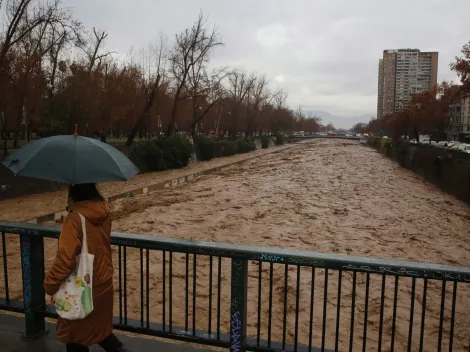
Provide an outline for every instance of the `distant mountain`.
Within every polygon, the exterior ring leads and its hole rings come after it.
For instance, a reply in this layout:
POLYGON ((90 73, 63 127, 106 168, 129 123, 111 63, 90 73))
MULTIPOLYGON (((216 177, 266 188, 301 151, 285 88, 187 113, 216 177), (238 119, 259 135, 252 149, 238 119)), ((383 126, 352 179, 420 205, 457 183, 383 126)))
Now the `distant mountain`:
POLYGON ((366 123, 370 121, 371 117, 374 117, 375 114, 364 114, 360 116, 353 116, 351 117, 334 115, 326 111, 318 110, 305 110, 306 114, 320 116, 322 117, 322 124, 326 125, 331 122, 336 128, 341 128, 348 129, 352 127, 357 123, 362 122, 366 122, 366 123))

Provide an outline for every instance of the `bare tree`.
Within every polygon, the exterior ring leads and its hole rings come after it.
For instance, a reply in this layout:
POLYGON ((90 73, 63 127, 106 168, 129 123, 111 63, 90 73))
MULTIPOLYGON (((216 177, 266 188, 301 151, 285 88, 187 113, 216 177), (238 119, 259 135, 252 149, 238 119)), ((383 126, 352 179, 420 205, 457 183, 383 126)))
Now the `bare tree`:
POLYGON ((199 17, 190 29, 187 29, 176 35, 176 40, 173 51, 170 58, 171 68, 171 73, 176 85, 170 123, 168 127, 168 134, 171 135, 174 133, 178 102, 189 97, 187 93, 188 88, 187 85, 188 77, 193 69, 200 72, 195 74, 201 74, 204 67, 209 59, 209 55, 212 49, 223 44, 219 35, 217 28, 215 26, 210 33, 207 29, 207 20, 201 12, 199 17))
POLYGON ((256 130, 258 121, 265 105, 269 105, 273 97, 268 87, 269 82, 265 74, 256 79, 249 92, 247 102, 247 112, 248 118, 246 130, 246 136, 251 136, 256 130))
POLYGON ((157 93, 168 85, 164 82, 164 78, 166 67, 167 52, 166 49, 166 41, 163 33, 160 38, 160 44, 154 48, 153 52, 155 53, 156 61, 156 74, 154 78, 150 77, 148 81, 149 87, 147 90, 147 100, 146 104, 143 109, 136 121, 128 137, 126 144, 127 148, 131 146, 135 137, 142 126, 145 120, 148 116, 151 110, 155 103, 157 93))
POLYGON ((213 70, 211 74, 208 74, 202 62, 193 66, 188 77, 188 92, 192 105, 192 114, 191 131, 193 136, 195 136, 197 125, 201 123, 203 119, 209 112, 213 108, 226 97, 226 91, 222 83, 223 81, 229 74, 225 68, 217 70, 213 70))
POLYGON ((90 76, 97 62, 99 67, 101 63, 104 58, 116 52, 108 52, 101 54, 99 52, 105 40, 109 34, 104 31, 97 31, 96 28, 93 28, 93 37, 89 46, 84 46, 86 45, 84 42, 80 43, 79 48, 83 50, 88 60, 87 71, 90 76))
POLYGON ((232 107, 231 116, 232 118, 230 135, 231 133, 232 138, 236 138, 241 110, 246 98, 256 81, 257 80, 256 76, 252 75, 248 76, 245 72, 237 71, 233 71, 229 77, 229 94, 232 101, 232 107))

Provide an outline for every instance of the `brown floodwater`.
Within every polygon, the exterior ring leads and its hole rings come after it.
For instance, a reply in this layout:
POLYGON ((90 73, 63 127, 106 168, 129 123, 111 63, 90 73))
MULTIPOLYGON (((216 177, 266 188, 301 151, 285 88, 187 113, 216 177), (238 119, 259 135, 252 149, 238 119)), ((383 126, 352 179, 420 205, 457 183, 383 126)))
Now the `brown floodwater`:
MULTIPOLYGON (((464 266, 470 267, 470 208, 466 205, 371 149, 356 142, 336 140, 316 140, 230 166, 177 188, 120 200, 113 204, 114 230, 118 231, 212 242, 221 242, 317 252, 464 266)), ((354 324, 351 323, 353 274, 342 272, 341 294, 338 290, 339 271, 328 270, 327 297, 325 301, 325 269, 316 269, 313 281, 312 269, 276 264, 272 266, 272 290, 270 290, 270 265, 266 263, 261 266, 261 297, 258 296, 259 267, 257 262, 250 262, 248 272, 248 336, 256 338, 258 318, 261 322, 260 339, 268 339, 269 311, 271 310, 271 338, 282 342, 285 319, 286 343, 295 341, 295 321, 300 322, 297 337, 299 344, 308 345, 311 331, 313 346, 320 346, 325 306, 326 348, 333 350, 335 346, 338 298, 340 298, 339 351, 348 350, 353 326, 353 350, 362 350, 365 330, 366 350, 378 350, 382 277, 374 274, 356 273, 354 324), (314 321, 310 330, 310 315, 313 288, 314 321), (297 286, 299 295, 299 316, 295 314, 297 286), (366 292, 366 281, 370 279, 370 291, 366 292), (258 317, 258 297, 261 302, 260 316, 258 317), (271 308, 268 297, 272 294, 271 308)), ((213 335, 217 326, 218 274, 221 279, 220 295, 221 331, 228 332, 230 321, 230 260, 222 257, 219 274, 217 258, 198 256, 196 264, 192 255, 164 253, 151 250, 149 264, 149 315, 151 321, 162 322, 165 306, 165 322, 169 323, 170 305, 172 323, 181 335, 192 328, 194 309, 191 298, 196 295, 195 323, 197 329, 207 331, 210 320, 213 335), (171 305, 169 276, 170 262, 173 276, 171 283, 171 305), (185 319, 186 308, 189 315, 188 330, 185 319), (163 262, 166 280, 163 285, 163 262)), ((424 280, 415 280, 414 314, 410 315, 412 278, 399 278, 394 350, 406 350, 409 334, 409 320, 413 317, 412 350, 419 349, 424 280)), ((429 280, 427 285, 424 351, 437 351, 442 286, 440 282, 429 280)), ((141 319, 141 259, 139 250, 128 248, 126 253, 127 265, 127 314, 130 319, 141 319)), ((457 351, 468 350, 470 330, 467 323, 470 306, 470 291, 467 284, 458 284, 453 348, 457 351)), ((390 350, 393 320, 394 278, 389 276, 385 281, 382 351, 390 350)), ((454 284, 447 283, 444 309, 443 348, 448 350, 454 284)), ((54 256, 55 242, 46 241, 46 260, 49 265, 54 256)), ((10 272, 20 263, 13 253, 9 258, 10 272)), ((20 295, 19 283, 10 290, 20 295)), ((116 296, 115 312, 119 314, 119 304, 116 296)), ((16 247, 9 239, 9 252, 16 247)), ((146 315, 146 296, 142 304, 146 315)), ((116 249, 114 255, 117 263, 118 254, 116 249)), ((119 288, 116 275, 116 293, 119 288)))

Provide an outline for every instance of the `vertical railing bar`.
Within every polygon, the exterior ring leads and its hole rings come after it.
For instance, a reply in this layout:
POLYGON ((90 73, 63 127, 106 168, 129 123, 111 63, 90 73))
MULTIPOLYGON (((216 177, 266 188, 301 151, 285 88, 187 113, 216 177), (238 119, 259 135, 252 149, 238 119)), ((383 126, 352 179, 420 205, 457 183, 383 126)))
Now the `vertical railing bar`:
POLYGON ((197 276, 197 258, 195 253, 193 256, 193 297, 192 306, 193 310, 192 323, 192 335, 196 337, 196 298, 197 294, 196 290, 197 290, 196 284, 197 276))
POLYGON ((370 275, 369 271, 366 275, 366 285, 365 300, 364 321, 363 342, 363 352, 367 351, 366 350, 367 337, 368 317, 369 294, 370 280, 370 275))
POLYGON ((127 248, 128 247, 124 246, 124 254, 123 252, 124 258, 124 323, 126 326, 128 322, 127 317, 127 248))
POLYGON ((146 305, 147 309, 146 314, 146 326, 148 330, 150 327, 150 282, 149 261, 149 249, 146 249, 146 305))
POLYGON ((209 277, 209 313, 208 332, 209 336, 211 336, 212 328, 212 323, 211 325, 212 319, 212 295, 213 289, 212 291, 212 286, 213 278, 212 280, 213 272, 213 256, 210 256, 210 260, 209 277))
POLYGON ((338 281, 337 306, 336 323, 335 344, 335 351, 339 351, 339 332, 340 322, 341 302, 342 281, 342 270, 339 270, 338 275, 338 281))
POLYGON ((222 259, 219 255, 218 260, 218 293, 217 312, 217 339, 220 340, 220 325, 221 305, 221 263, 222 259))
POLYGON ((441 352, 442 348, 442 339, 443 327, 444 311, 445 305, 446 285, 446 281, 444 280, 443 279, 442 284, 441 300, 440 315, 439 329, 438 342, 438 352, 441 352))
POLYGON ((166 331, 166 251, 163 251, 162 275, 162 282, 163 286, 162 293, 163 297, 162 306, 162 325, 163 331, 166 331))
POLYGON ((420 344, 419 351, 421 352, 423 351, 424 339, 425 318, 426 310, 427 289, 428 282, 427 278, 425 278, 424 281, 423 296, 422 309, 421 318, 420 337, 420 344))
POLYGON ((380 307, 380 314, 379 331, 378 348, 378 352, 381 352, 382 344, 383 328, 384 312, 385 288, 386 280, 386 276, 382 274, 381 300, 380 307))
POLYGON ((352 295, 351 312, 350 337, 350 342, 349 351, 353 351, 354 328, 355 313, 355 309, 356 289, 356 285, 357 273, 355 270, 353 273, 352 295))
POLYGON ((410 312, 409 325, 408 344, 408 352, 410 352, 411 351, 412 339, 413 328, 414 314, 415 297, 416 283, 416 278, 412 277, 412 286, 411 299, 410 312))
POLYGON ((393 310, 392 323, 392 327, 391 346, 391 352, 393 352, 394 351, 395 341, 396 323, 397 309, 398 291, 399 277, 395 275, 394 297, 393 310))
POLYGON ((8 272, 8 268, 7 257, 5 232, 2 232, 2 248, 3 258, 4 274, 5 290, 5 294, 6 304, 8 305, 10 304, 9 299, 9 287, 8 272))
POLYGON ((123 320, 123 297, 122 286, 122 247, 118 245, 118 257, 119 283, 119 321, 122 326, 123 320))
POLYGON ((308 352, 311 352, 312 350, 313 327, 314 306, 314 296, 315 276, 315 267, 312 267, 311 276, 311 286, 310 307, 310 312, 309 333, 309 341, 308 352))
POLYGON ((185 281, 185 331, 188 331, 189 321, 189 253, 186 253, 185 258, 186 264, 185 262, 186 267, 185 268, 186 272, 185 281))
POLYGON ((328 299, 327 301, 328 291, 328 268, 325 268, 324 275, 325 275, 324 284, 324 292, 323 313, 323 318, 322 333, 321 350, 324 351, 325 349, 326 329, 327 311, 327 307, 328 299))
POLYGON ((274 263, 270 262, 270 277, 269 281, 270 285, 269 290, 269 297, 268 326, 268 348, 271 348, 271 332, 272 312, 272 307, 273 281, 273 264, 274 263))
POLYGON ((171 250, 169 253, 169 331, 171 334, 173 326, 172 321, 173 315, 173 295, 172 297, 173 291, 173 286, 172 288, 173 280, 173 253, 171 250))
POLYGON ((301 268, 300 265, 297 265, 296 289, 296 303, 295 324, 295 334, 294 351, 297 352, 298 346, 298 338, 299 318, 299 311, 300 291, 300 272, 301 268))
POLYGON ((453 348, 454 327, 455 323, 455 313, 456 305, 457 285, 457 281, 454 281, 453 290, 452 304, 451 317, 450 335, 449 342, 449 352, 452 352, 453 348))
POLYGON ((283 333, 282 348, 284 351, 286 343, 287 323, 287 311, 288 291, 288 264, 284 264, 284 283, 283 312, 283 333))
POLYGON ((143 329, 144 325, 144 281, 143 262, 143 248, 139 248, 140 262, 140 289, 141 293, 140 298, 141 320, 141 326, 143 329))
POLYGON ((259 261, 258 264, 258 303, 257 330, 257 344, 258 348, 260 346, 261 326, 261 308, 262 302, 261 298, 262 282, 262 261, 259 261))

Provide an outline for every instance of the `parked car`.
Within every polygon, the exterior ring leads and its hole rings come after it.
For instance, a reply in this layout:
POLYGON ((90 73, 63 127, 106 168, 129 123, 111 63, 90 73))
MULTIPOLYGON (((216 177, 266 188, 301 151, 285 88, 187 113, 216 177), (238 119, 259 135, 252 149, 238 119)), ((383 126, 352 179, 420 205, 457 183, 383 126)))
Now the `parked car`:
POLYGON ((449 142, 445 141, 439 141, 437 144, 437 146, 443 148, 447 148, 449 146, 449 142))
POLYGON ((459 147, 461 151, 462 149, 462 151, 470 154, 470 144, 460 144, 459 147))

